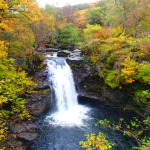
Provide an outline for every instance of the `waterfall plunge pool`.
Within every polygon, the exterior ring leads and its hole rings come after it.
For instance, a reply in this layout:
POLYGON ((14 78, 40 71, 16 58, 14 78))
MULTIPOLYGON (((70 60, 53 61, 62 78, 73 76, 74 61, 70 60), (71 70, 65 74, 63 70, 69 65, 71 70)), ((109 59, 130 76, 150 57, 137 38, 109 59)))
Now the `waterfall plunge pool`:
POLYGON ((84 104, 82 99, 77 99, 77 95, 74 84, 72 72, 69 66, 66 62, 65 58, 59 58, 55 55, 47 59, 47 63, 49 75, 49 79, 48 79, 52 92, 51 105, 55 106, 54 109, 43 116, 36 122, 39 127, 40 131, 40 135, 37 139, 33 141, 32 150, 84 150, 78 143, 85 140, 85 134, 95 133, 102 132, 106 134, 109 140, 115 145, 111 150, 131 150, 135 143, 131 139, 121 135, 119 132, 115 132, 110 129, 105 128, 102 126, 95 127, 95 124, 100 120, 105 119, 109 120, 114 123, 118 122, 119 118, 124 118, 128 120, 127 116, 131 118, 131 114, 128 114, 123 111, 117 110, 100 103, 88 99, 84 99, 84 104))
POLYGON ((132 118, 132 114, 129 113, 124 111, 118 110, 115 109, 98 102, 92 102, 92 99, 88 99, 86 104, 86 99, 84 99, 84 103, 79 97, 79 103, 81 103, 80 105, 89 109, 87 113, 87 119, 86 117, 84 121, 83 119, 83 126, 74 125, 70 126, 71 125, 66 126, 62 125, 57 122, 57 124, 51 117, 50 123, 47 119, 48 116, 51 116, 51 112, 48 113, 41 117, 41 119, 37 121, 37 125, 39 126, 40 130, 40 135, 34 142, 31 149, 34 150, 85 150, 79 144, 80 141, 84 141, 85 139, 85 134, 102 132, 106 134, 107 135, 107 139, 112 142, 115 146, 111 149, 114 150, 133 150, 132 146, 135 146, 135 142, 130 138, 123 136, 121 133, 112 131, 111 129, 106 128, 102 126, 95 127, 95 124, 100 120, 105 119, 109 120, 114 123, 118 122, 119 118, 125 118, 126 121, 128 121, 132 118))

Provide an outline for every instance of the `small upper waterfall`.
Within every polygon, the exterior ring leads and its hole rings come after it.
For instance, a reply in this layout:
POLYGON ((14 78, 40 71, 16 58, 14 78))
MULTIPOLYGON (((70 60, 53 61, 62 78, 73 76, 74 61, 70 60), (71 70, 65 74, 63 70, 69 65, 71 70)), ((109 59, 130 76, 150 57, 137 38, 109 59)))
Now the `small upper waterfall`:
POLYGON ((67 126, 77 125, 82 125, 83 118, 84 119, 86 119, 88 117, 84 114, 89 110, 86 107, 78 104, 77 95, 77 91, 76 93, 73 77, 72 72, 70 66, 66 63, 66 59, 64 58, 55 57, 57 56, 55 55, 51 56, 48 56, 47 62, 49 77, 49 81, 53 96, 52 98, 56 105, 56 112, 46 117, 46 121, 47 119, 49 123, 55 125, 67 126))

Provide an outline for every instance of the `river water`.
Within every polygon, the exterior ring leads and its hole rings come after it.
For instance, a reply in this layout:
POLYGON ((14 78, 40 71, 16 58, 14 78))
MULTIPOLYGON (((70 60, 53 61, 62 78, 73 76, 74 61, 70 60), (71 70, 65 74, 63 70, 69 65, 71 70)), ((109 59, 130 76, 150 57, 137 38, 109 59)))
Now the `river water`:
POLYGON ((39 125, 40 131, 40 136, 33 142, 32 150, 84 150, 79 144, 79 142, 85 140, 85 134, 102 132, 106 134, 108 138, 108 140, 112 142, 115 146, 111 150, 131 150, 134 145, 133 141, 129 138, 122 136, 120 132, 115 132, 110 129, 105 128, 101 126, 96 127, 95 125, 98 121, 102 119, 106 119, 112 121, 113 123, 118 122, 119 118, 126 118, 128 121, 130 115, 123 111, 114 109, 97 102, 95 103, 90 100, 84 100, 83 104, 81 99, 79 101, 77 93, 75 89, 73 77, 72 72, 69 66, 66 62, 65 58, 58 58, 55 56, 51 57, 47 57, 47 63, 49 75, 49 82, 52 92, 52 96, 51 100, 53 105, 55 106, 54 109, 49 112, 42 117, 37 122, 38 127, 39 125))

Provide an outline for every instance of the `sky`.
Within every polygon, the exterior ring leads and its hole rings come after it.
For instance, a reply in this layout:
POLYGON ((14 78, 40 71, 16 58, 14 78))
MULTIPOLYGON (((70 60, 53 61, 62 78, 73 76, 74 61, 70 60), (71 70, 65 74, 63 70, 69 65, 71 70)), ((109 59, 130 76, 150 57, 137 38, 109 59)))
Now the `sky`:
POLYGON ((47 4, 54 5, 60 7, 65 6, 67 4, 73 5, 78 4, 85 3, 94 2, 98 0, 36 0, 41 8, 42 7, 43 7, 47 4))

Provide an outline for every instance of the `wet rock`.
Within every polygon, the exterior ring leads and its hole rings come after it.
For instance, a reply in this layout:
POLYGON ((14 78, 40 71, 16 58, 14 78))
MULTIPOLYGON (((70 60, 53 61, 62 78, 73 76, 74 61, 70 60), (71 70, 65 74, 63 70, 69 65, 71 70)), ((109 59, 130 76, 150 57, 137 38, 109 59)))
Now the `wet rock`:
POLYGON ((108 100, 112 103, 116 105, 117 104, 127 104, 131 99, 132 98, 128 96, 126 91, 121 90, 117 89, 112 89, 108 87, 107 87, 100 93, 102 93, 102 97, 105 101, 109 101, 108 100))
POLYGON ((69 56, 71 52, 68 50, 60 50, 62 51, 58 51, 57 56, 60 57, 68 57, 69 56))
POLYGON ((72 51, 71 52, 69 56, 71 58, 77 57, 81 57, 81 50, 77 49, 76 49, 72 51))
POLYGON ((26 106, 28 111, 32 113, 30 114, 36 117, 38 117, 48 110, 50 107, 50 88, 49 83, 47 79, 48 75, 48 72, 45 65, 45 68, 39 72, 36 73, 34 77, 34 80, 37 84, 35 88, 33 89, 37 92, 31 94, 30 96, 26 101, 26 106))
POLYGON ((47 81, 48 73, 47 69, 46 68, 44 69, 40 72, 39 72, 35 75, 35 79, 34 77, 36 84, 37 82, 37 87, 36 85, 35 90, 39 91, 40 90, 49 89, 50 87, 49 86, 49 82, 47 81))
POLYGON ((46 52, 57 52, 61 50, 54 48, 45 48, 46 52))
POLYGON ((84 57, 68 57, 66 60, 68 64, 75 63, 76 64, 80 64, 82 61, 83 63, 84 57))
POLYGON ((38 91, 39 90, 50 89, 50 87, 48 83, 46 82, 43 83, 42 81, 37 81, 40 83, 36 86, 35 90, 38 91))
POLYGON ((70 66, 72 70, 74 78, 75 83, 78 93, 80 93, 81 95, 82 91, 83 91, 81 86, 80 86, 81 84, 87 76, 89 76, 91 72, 91 68, 87 63, 86 65, 85 61, 81 60, 73 60, 67 59, 67 62, 70 66))
POLYGON ((20 121, 20 124, 17 123, 17 120, 14 119, 10 124, 9 130, 10 128, 7 138, 7 147, 11 147, 13 149, 18 150, 16 149, 21 150, 28 150, 28 146, 32 145, 31 144, 30 141, 31 141, 37 137, 38 135, 39 130, 37 126, 33 123, 33 120, 27 121, 28 120, 20 121))
POLYGON ((25 127, 22 125, 16 125, 11 127, 10 126, 10 130, 14 132, 15 133, 21 133, 26 131, 25 127))
POLYGON ((45 52, 46 50, 47 49, 43 48, 40 47, 35 49, 39 52, 45 52))
POLYGON ((38 132, 38 128, 35 124, 31 123, 32 124, 26 124, 25 126, 26 132, 34 132, 32 133, 38 132))
POLYGON ((23 140, 28 141, 32 141, 38 137, 38 134, 36 133, 21 133, 17 135, 17 138, 23 140))
POLYGON ((67 63, 71 66, 73 74, 76 87, 77 91, 78 91, 79 97, 82 96, 93 99, 96 99, 109 105, 115 106, 116 107, 121 105, 124 107, 131 99, 127 94, 127 92, 119 89, 112 89, 105 84, 103 79, 101 78, 100 77, 97 72, 98 68, 94 67, 84 60, 73 60, 77 57, 71 57, 67 58, 67 63))
POLYGON ((33 97, 27 100, 27 110, 31 112, 32 115, 37 117, 42 115, 42 114, 48 110, 49 110, 50 106, 50 96, 49 92, 48 94, 37 93, 39 94, 34 94, 32 95, 33 97))
POLYGON ((21 147, 16 147, 15 150, 26 150, 28 149, 24 146, 19 146, 21 147))

